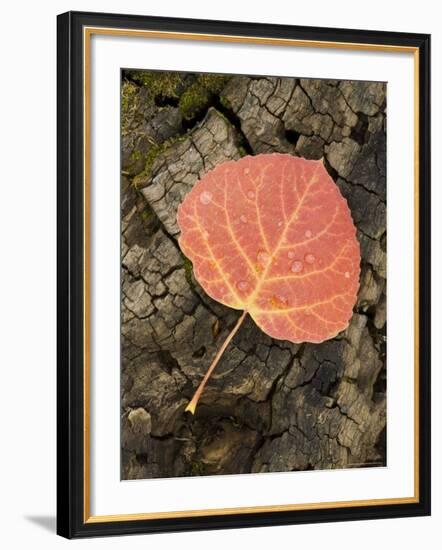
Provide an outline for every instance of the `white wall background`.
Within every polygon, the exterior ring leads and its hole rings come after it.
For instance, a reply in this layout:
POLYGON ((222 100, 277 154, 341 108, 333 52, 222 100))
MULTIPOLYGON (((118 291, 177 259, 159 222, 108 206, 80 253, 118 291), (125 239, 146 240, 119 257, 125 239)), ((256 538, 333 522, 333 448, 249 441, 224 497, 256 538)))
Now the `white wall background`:
POLYGON ((442 401, 438 397, 441 386, 440 358, 436 348, 442 327, 438 312, 442 306, 440 284, 433 286, 433 456, 433 517, 423 518, 266 528, 90 540, 71 543, 55 536, 55 240, 55 196, 56 14, 69 10, 99 11, 306 25, 420 32, 433 33, 432 89, 433 97, 433 234, 433 280, 439 279, 442 266, 442 218, 436 207, 442 203, 441 164, 442 31, 439 3, 430 0, 391 2, 376 0, 357 2, 346 0, 285 1, 229 0, 216 1, 170 0, 150 3, 132 0, 60 0, 56 2, 10 0, 2 6, 0 41, 1 71, 0 104, 1 143, 0 236, 1 249, 0 272, 0 539, 3 548, 60 548, 73 543, 76 547, 141 548, 150 545, 160 550, 179 547, 208 548, 239 548, 245 545, 260 549, 287 545, 312 550, 351 545, 361 550, 394 546, 405 550, 425 545, 431 549, 437 547, 442 533, 442 401))

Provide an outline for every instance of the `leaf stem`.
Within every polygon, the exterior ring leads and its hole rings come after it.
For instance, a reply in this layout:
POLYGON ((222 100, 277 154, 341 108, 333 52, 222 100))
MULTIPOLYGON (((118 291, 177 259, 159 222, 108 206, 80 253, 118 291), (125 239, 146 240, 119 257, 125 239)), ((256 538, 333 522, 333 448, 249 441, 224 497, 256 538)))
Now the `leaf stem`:
POLYGON ((186 407, 185 412, 189 411, 193 414, 195 414, 195 410, 198 403, 200 397, 209 378, 222 356, 227 347, 239 329, 247 315, 246 309, 239 318, 237 322, 225 340, 208 369, 204 377, 193 396, 191 400, 186 407))

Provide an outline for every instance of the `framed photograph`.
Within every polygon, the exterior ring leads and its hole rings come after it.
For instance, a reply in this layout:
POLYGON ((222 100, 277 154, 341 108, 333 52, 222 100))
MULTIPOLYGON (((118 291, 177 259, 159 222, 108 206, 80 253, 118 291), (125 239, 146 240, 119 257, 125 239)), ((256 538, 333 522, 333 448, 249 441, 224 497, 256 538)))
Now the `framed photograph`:
POLYGON ((430 36, 417 34, 72 12, 58 16, 58 533, 67 538, 428 515, 430 503, 430 36))

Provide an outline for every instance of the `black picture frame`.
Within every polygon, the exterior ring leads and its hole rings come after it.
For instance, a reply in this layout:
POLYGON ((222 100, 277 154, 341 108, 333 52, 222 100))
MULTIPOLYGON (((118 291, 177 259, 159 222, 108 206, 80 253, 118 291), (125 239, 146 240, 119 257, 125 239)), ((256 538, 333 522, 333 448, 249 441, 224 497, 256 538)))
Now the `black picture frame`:
POLYGON ((210 529, 235 528, 320 522, 422 516, 430 514, 430 205, 430 35, 424 34, 385 32, 201 20, 75 12, 69 12, 58 16, 57 69, 58 73, 57 128, 58 148, 57 152, 58 208, 57 232, 57 296, 58 306, 57 323, 58 360, 57 384, 57 531, 59 535, 70 538, 210 529), (415 48, 419 61, 418 85, 419 89, 419 174, 419 290, 419 372, 417 401, 419 409, 419 496, 417 502, 303 510, 214 515, 195 517, 182 517, 91 522, 85 515, 84 410, 85 396, 84 363, 84 235, 85 213, 83 205, 84 149, 84 111, 83 52, 85 27, 97 27, 258 37, 351 44, 383 45, 415 48))

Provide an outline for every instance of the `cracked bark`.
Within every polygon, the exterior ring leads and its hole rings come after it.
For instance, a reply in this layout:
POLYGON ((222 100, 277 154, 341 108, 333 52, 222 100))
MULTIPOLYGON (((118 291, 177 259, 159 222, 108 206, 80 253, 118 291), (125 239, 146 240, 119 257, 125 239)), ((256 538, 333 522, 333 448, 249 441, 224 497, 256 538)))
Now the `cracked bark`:
POLYGON ((234 76, 199 109, 196 118, 184 121, 178 105, 179 100, 154 102, 145 86, 132 83, 123 108, 122 131, 122 364, 121 391, 122 479, 372 466, 386 464, 386 392, 386 172, 385 107, 386 87, 384 83, 234 76), (324 158, 325 165, 347 199, 358 231, 362 258, 361 283, 355 313, 347 330, 336 338, 319 345, 297 345, 271 339, 247 318, 219 363, 204 392, 194 418, 183 411, 217 351, 238 318, 238 313, 212 300, 201 290, 177 244, 176 208, 201 175, 220 163, 243 155, 274 151, 285 152, 310 158, 324 158))

